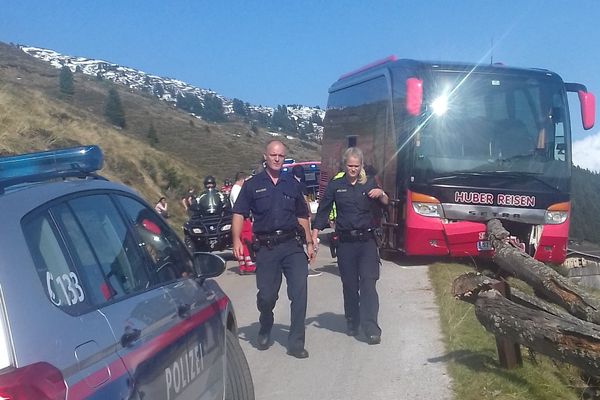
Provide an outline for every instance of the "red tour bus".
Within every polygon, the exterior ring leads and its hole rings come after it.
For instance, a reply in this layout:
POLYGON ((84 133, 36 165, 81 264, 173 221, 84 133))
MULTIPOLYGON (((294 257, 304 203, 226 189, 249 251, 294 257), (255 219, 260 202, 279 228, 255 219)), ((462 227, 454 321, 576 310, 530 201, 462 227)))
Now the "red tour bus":
POLYGON ((322 176, 332 177, 341 170, 340 159, 345 147, 356 146, 364 150, 366 167, 375 172, 392 201, 383 224, 385 233, 383 248, 403 252, 408 255, 491 256, 493 251, 486 237, 486 220, 499 218, 518 244, 537 259, 544 262, 561 263, 566 258, 570 205, 571 151, 571 133, 567 92, 578 92, 584 130, 594 127, 595 99, 584 85, 564 82, 557 74, 546 70, 511 68, 501 65, 478 65, 400 60, 390 57, 343 76, 330 87, 322 148, 322 176))

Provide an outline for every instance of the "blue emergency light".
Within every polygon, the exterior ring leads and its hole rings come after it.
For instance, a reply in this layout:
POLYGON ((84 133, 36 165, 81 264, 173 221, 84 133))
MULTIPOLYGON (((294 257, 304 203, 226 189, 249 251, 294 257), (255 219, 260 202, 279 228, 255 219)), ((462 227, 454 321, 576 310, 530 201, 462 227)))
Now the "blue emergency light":
POLYGON ((41 181, 54 178, 58 178, 80 176, 85 176, 93 173, 101 169, 103 165, 103 155, 101 149, 95 145, 83 146, 47 151, 22 154, 16 156, 0 157, 0 189, 20 183, 41 181))

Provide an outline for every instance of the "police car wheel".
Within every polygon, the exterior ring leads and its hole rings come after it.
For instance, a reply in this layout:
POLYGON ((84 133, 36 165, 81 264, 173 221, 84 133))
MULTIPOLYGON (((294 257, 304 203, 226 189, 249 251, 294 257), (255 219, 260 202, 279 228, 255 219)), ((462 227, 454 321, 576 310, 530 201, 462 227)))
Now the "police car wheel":
POLYGON ((233 333, 228 330, 226 332, 226 360, 227 364, 226 368, 227 374, 226 379, 225 400, 255 400, 254 389, 250 370, 245 356, 237 338, 233 333))

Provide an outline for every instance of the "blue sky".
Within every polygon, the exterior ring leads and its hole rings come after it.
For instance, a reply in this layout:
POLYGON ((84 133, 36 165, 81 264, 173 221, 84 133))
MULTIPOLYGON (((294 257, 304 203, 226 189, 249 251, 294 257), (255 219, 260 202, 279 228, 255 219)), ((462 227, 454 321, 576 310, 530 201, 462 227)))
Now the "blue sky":
MULTIPOLYGON (((564 0, 366 1, 312 0, 291 2, 266 0, 246 1, 174 1, 154 0, 132 1, 0 0, 0 41, 49 48, 65 54, 102 59, 155 74, 179 79, 199 87, 212 89, 229 98, 236 97, 253 104, 271 106, 281 104, 326 105, 328 87, 343 73, 392 54, 404 58, 490 63, 490 47, 494 42, 493 61, 513 66, 546 68, 558 73, 567 81, 581 82, 600 98, 600 0, 564 0)), ((578 118, 573 118, 575 142, 591 134, 582 130, 578 118)))

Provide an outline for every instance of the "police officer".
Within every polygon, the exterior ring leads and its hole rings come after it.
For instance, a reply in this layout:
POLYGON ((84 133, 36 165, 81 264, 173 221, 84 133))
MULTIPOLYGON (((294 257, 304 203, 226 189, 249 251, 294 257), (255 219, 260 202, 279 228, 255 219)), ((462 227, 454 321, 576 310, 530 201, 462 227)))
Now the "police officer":
POLYGON ((336 206, 336 232, 339 238, 339 244, 337 250, 338 264, 343 287, 344 309, 347 322, 347 333, 351 336, 357 336, 359 325, 365 334, 369 344, 379 344, 381 340, 381 330, 378 324, 379 298, 376 289, 376 283, 380 274, 380 263, 375 234, 382 206, 389 204, 389 199, 383 190, 379 188, 372 177, 367 178, 363 165, 363 153, 359 148, 351 147, 346 150, 343 156, 343 163, 345 171, 344 177, 330 181, 320 202, 312 232, 312 241, 317 244, 318 231, 328 227, 328 216, 334 202, 336 206))
POLYGON ((259 311, 260 328, 257 340, 257 349, 266 350, 270 345, 270 335, 274 320, 273 313, 284 273, 288 288, 287 292, 291 303, 291 321, 288 339, 288 354, 297 358, 308 358, 308 353, 305 349, 305 321, 307 302, 307 278, 308 268, 307 255, 304 251, 303 242, 307 243, 308 260, 312 260, 314 253, 308 222, 308 210, 300 186, 291 174, 280 174, 285 157, 285 146, 280 140, 273 140, 267 143, 264 154, 265 169, 245 182, 235 203, 233 210, 232 234, 234 256, 239 260, 243 255, 243 247, 240 237, 244 217, 248 217, 251 212, 254 219, 253 228, 256 257, 257 307, 259 311), (298 223, 303 228, 301 233, 298 229, 298 223))

